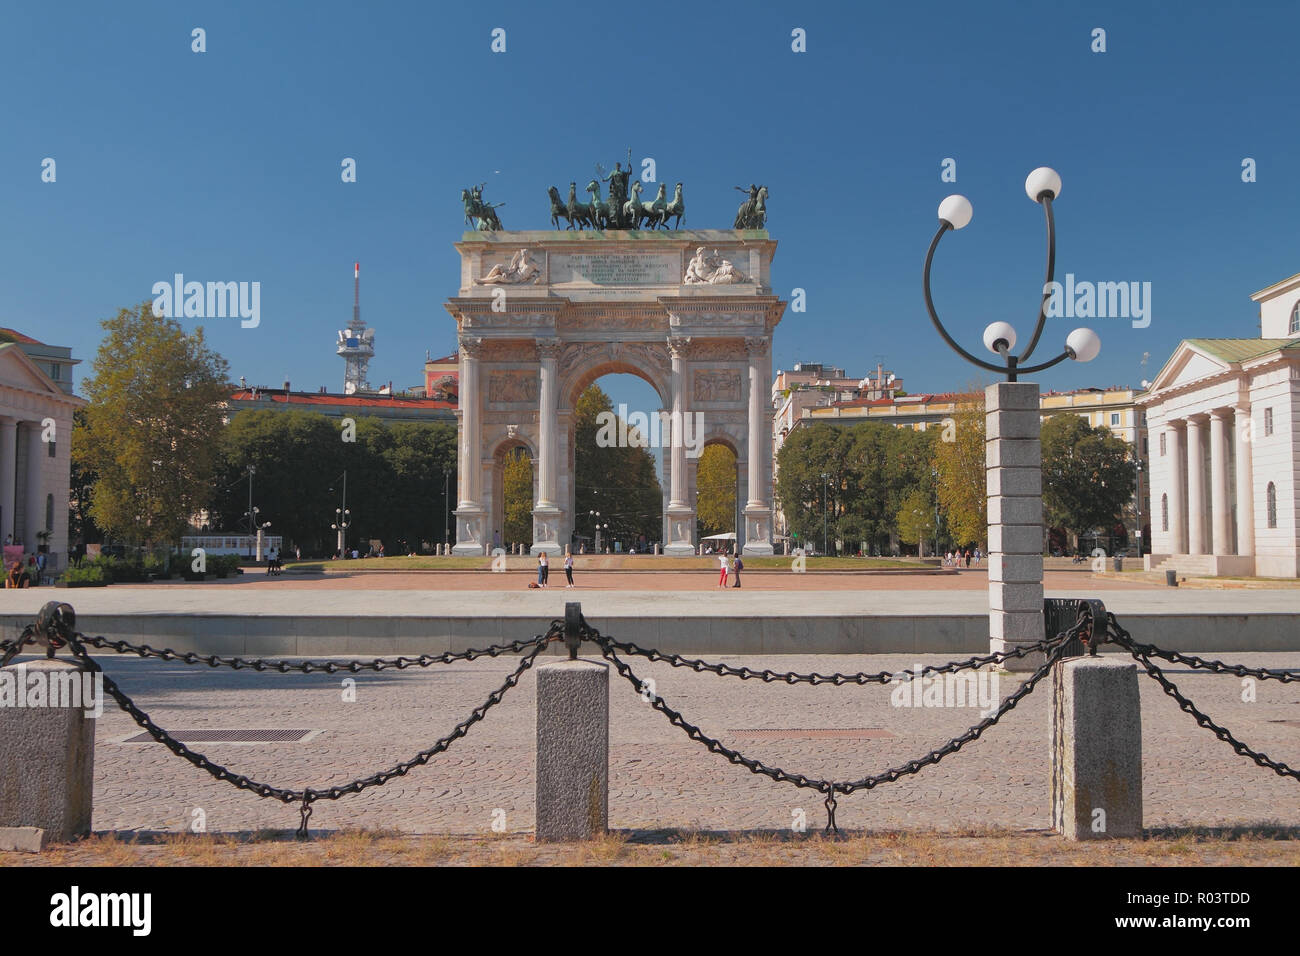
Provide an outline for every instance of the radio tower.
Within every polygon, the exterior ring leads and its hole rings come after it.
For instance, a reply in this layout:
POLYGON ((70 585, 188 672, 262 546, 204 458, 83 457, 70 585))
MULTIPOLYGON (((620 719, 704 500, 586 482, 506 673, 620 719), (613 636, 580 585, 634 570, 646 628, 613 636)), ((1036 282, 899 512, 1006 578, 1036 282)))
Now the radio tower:
POLYGON ((374 329, 367 328, 360 316, 359 297, 359 262, 354 264, 354 305, 352 319, 347 328, 338 332, 337 354, 345 358, 345 371, 344 394, 352 394, 371 390, 367 378, 369 360, 374 356, 374 329))

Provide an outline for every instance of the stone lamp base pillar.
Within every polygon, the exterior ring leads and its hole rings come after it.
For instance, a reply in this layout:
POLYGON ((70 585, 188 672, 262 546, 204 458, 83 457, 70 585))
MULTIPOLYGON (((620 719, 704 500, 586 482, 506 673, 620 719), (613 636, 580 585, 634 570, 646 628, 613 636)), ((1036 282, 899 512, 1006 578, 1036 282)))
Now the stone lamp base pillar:
MULTIPOLYGON (((1003 382, 986 387, 985 400, 987 509, 988 513, 990 652, 998 652, 1044 640, 1042 534, 1042 493, 1039 386, 1033 383, 1003 382)), ((1035 670, 1044 660, 1042 653, 1008 660, 1005 667, 1013 671, 1035 670)))

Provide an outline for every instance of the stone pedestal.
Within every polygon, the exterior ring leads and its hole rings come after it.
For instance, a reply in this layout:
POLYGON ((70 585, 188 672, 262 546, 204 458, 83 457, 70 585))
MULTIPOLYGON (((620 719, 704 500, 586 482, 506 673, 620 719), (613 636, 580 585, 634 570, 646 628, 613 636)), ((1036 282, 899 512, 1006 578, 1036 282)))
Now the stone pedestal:
POLYGON ((49 842, 66 842, 90 833, 93 800, 94 720, 85 713, 91 706, 82 699, 83 670, 66 660, 40 660, 6 666, 0 674, 0 782, 0 827, 33 827, 43 830, 49 842), (33 706, 32 686, 38 682, 48 689, 43 706, 33 706), (55 686, 69 686, 59 699, 77 706, 52 706, 55 686), (73 680, 78 686, 75 693, 70 688, 73 680))
MULTIPOLYGON (((986 469, 988 518, 990 650, 996 653, 1043 640, 1042 490, 1040 432, 1039 386, 1033 383, 1003 382, 986 387, 986 469)), ((1007 660, 1007 670, 1032 670, 1044 661, 1041 653, 1007 660)))
POLYGON ((460 506, 455 511, 457 522, 457 542, 451 552, 458 556, 482 556, 487 554, 487 540, 485 536, 485 511, 479 506, 460 506))
POLYGON ((537 673, 536 842, 558 842, 590 839, 606 832, 608 823, 609 669, 605 664, 586 660, 566 661, 539 666, 537 673))
POLYGON ((1054 666, 1051 729, 1051 799, 1053 828, 1068 840, 1080 840, 1137 837, 1142 833, 1142 772, 1141 719, 1137 669, 1134 662, 1098 657, 1085 657, 1066 660, 1054 666))
POLYGON ((670 538, 664 549, 665 554, 671 556, 690 556, 696 554, 696 546, 693 541, 693 530, 695 526, 695 514, 693 509, 687 506, 670 506, 667 514, 670 538))

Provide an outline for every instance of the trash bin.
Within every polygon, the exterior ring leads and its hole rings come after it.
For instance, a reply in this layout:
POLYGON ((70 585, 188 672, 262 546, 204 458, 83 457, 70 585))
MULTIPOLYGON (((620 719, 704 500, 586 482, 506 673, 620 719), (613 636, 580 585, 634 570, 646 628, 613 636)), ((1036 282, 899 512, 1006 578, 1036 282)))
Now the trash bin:
MULTIPOLYGON (((1074 626, 1079 618, 1079 607, 1080 601, 1076 599, 1044 598, 1044 615, 1045 637, 1050 638, 1074 626)), ((1086 649, 1080 638, 1074 637, 1067 642, 1063 657, 1076 657, 1086 655, 1086 649)))
POLYGON ((1178 586, 1176 570, 1165 570, 1166 585, 1170 587, 1176 587, 1178 586))
POLYGON ((1118 555, 1113 557, 1113 570, 1120 573, 1123 569, 1123 557, 1118 555))

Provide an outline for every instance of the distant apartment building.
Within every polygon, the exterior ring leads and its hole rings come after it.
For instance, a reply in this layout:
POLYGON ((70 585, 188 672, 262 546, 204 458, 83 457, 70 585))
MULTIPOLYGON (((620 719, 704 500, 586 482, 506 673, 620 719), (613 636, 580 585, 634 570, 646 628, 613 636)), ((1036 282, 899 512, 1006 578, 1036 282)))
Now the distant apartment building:
POLYGON ((242 386, 233 388, 224 405, 226 422, 242 410, 299 411, 313 412, 337 419, 348 417, 374 417, 388 424, 409 421, 429 421, 456 424, 456 400, 373 393, 349 394, 292 391, 286 381, 281 389, 242 386))
MULTIPOLYGON (((1139 539, 1149 523, 1147 460, 1149 454, 1145 412, 1137 403, 1143 391, 1125 386, 1077 389, 1065 392, 1046 391, 1040 395, 1041 419, 1062 413, 1078 415, 1094 427, 1103 427, 1132 446, 1140 465, 1134 499, 1122 520, 1132 539, 1139 539)), ((799 416, 782 433, 782 439, 793 429, 822 422, 839 425, 875 422, 921 431, 941 426, 955 415, 961 405, 973 401, 982 401, 982 395, 945 392, 875 397, 856 397, 803 406, 799 416)))
MULTIPOLYGON (((777 457, 787 435, 800 424, 812 409, 830 407, 838 403, 891 395, 902 388, 902 380, 878 364, 875 377, 849 377, 844 369, 819 363, 795 363, 791 370, 777 370, 774 376, 771 396, 773 412, 772 431, 773 462, 772 466, 773 500, 777 502, 776 485, 778 470, 777 457)), ((778 501, 775 522, 775 531, 779 537, 787 534, 785 518, 778 501)))

